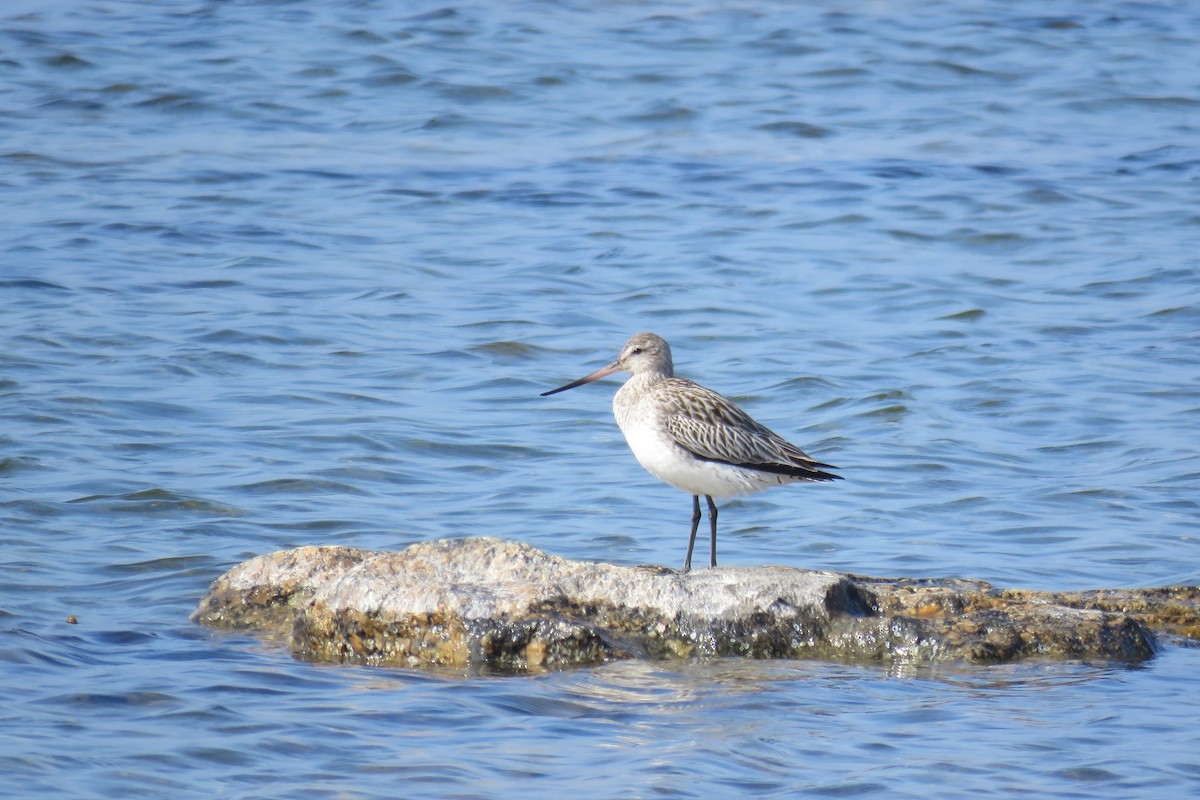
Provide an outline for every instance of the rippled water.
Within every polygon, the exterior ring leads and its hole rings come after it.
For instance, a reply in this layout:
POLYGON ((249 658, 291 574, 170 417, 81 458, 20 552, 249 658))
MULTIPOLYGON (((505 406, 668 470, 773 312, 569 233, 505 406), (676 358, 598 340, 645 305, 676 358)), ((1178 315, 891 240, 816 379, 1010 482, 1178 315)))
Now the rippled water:
POLYGON ((914 670, 808 663, 619 664, 530 678, 499 679, 297 664, 279 646, 193 627, 186 618, 212 578, 246 557, 294 545, 332 543, 383 548, 452 535, 516 537, 563 556, 679 565, 685 545, 690 500, 641 472, 608 412, 615 380, 545 399, 536 394, 607 363, 630 333, 651 328, 671 340, 680 372, 730 395, 765 423, 845 473, 840 484, 789 488, 726 503, 722 516, 722 563, 808 566, 889 575, 965 576, 1037 589, 1200 583, 1200 457, 1199 90, 1194 77, 1200 20, 1189 3, 980 2, 714 3, 87 2, 7 2, 0 9, 0 502, 4 571, 0 589, 0 794, 133 797, 430 796, 578 796, 1192 797, 1200 787, 1200 651, 1173 643, 1143 668, 1078 663, 914 670))

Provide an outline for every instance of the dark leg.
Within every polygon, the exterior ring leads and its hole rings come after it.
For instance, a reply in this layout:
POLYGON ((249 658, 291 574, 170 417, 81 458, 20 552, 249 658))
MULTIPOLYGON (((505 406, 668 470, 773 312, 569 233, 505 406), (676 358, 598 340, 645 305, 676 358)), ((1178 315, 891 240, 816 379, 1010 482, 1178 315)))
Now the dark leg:
POLYGON ((689 571, 691 567, 691 561, 698 527, 701 517, 701 513, 698 495, 693 495, 693 512, 690 536, 686 557, 682 572, 685 573, 689 571))
MULTIPOLYGON (((717 531, 717 523, 718 511, 712 497, 706 495, 711 529, 710 540, 710 567, 717 567, 716 553, 717 531)), ((698 498, 697 499, 696 507, 697 514, 699 513, 698 498)))

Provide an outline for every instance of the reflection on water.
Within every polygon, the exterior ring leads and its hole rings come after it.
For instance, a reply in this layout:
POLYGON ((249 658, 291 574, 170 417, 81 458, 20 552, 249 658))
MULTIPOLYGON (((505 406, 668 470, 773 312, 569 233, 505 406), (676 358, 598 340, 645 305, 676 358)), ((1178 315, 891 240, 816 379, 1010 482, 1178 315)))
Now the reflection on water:
POLYGON ((848 478, 834 487, 797 487, 729 501, 722 553, 729 565, 777 563, 891 575, 962 576, 1039 589, 1196 583, 1199 280, 1195 269, 1196 91, 1190 71, 1200 31, 1187 5, 1000 4, 579 4, 431 5, 392 3, 146 5, 117 0, 51 5, 10 0, 1 10, 0 366, 0 515, 6 567, 0 597, 0 675, 8 686, 0 764, 20 795, 393 797, 398 779, 430 796, 496 797, 518 781, 527 794, 734 796, 801 793, 900 797, 968 794, 1185 796, 1200 783, 1193 705, 1196 650, 1171 646, 1143 669, 1084 664, 925 669, 807 663, 622 664, 515 680, 296 664, 275 644, 194 628, 186 619, 208 582, 233 563, 269 550, 318 542, 394 548, 423 539, 480 534, 517 538, 566 557, 674 565, 685 543, 688 499, 640 470, 611 419, 612 379, 545 403, 537 394, 607 360, 632 332, 655 329, 673 343, 679 372, 721 392, 848 478))

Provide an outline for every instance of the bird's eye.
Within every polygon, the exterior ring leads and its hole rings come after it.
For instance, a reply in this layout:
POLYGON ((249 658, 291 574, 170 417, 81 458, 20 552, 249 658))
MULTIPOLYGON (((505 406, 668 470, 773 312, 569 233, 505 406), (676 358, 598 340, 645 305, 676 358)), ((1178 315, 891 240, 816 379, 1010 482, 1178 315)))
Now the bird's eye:
POLYGON ((636 347, 631 350, 632 354, 640 354, 643 352, 643 348, 640 347, 636 347))

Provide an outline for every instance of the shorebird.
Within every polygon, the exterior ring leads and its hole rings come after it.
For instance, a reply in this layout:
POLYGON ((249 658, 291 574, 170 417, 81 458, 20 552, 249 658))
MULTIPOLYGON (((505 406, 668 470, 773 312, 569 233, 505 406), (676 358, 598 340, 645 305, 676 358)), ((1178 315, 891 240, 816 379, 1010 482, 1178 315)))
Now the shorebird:
POLYGON ((655 333, 639 333, 630 338, 616 360, 591 374, 540 395, 547 396, 583 385, 623 370, 632 374, 613 398, 613 411, 620 428, 638 462, 654 476, 694 497, 690 536, 683 571, 689 571, 701 514, 700 495, 706 497, 710 523, 710 566, 716 567, 717 507, 713 498, 726 498, 795 482, 833 481, 842 477, 824 470, 837 468, 817 461, 752 418, 727 398, 692 381, 675 376, 669 343, 655 333))

